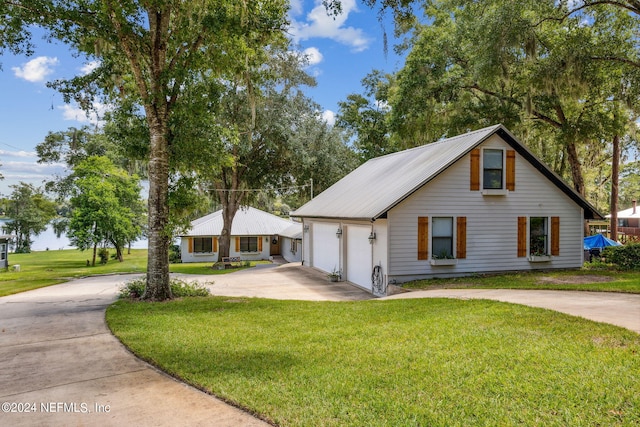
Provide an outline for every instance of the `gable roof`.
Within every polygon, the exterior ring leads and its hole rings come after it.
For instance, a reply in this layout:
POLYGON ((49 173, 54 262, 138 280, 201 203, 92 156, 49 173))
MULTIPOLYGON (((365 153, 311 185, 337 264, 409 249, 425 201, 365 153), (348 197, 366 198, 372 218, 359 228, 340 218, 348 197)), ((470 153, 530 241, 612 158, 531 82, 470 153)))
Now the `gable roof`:
MULTIPOLYGON (((640 208, 634 207, 633 207, 620 211, 617 212, 617 218, 620 219, 631 219, 636 218, 640 219, 640 208)), ((605 218, 611 218, 611 214, 607 214, 605 218)))
MULTIPOLYGON (((300 228, 300 234, 302 231, 302 224, 276 216, 258 209, 250 207, 241 207, 237 212, 233 220, 231 231, 231 236, 251 236, 278 235, 296 225, 300 228)), ((222 210, 220 210, 195 220, 191 222, 191 229, 182 237, 205 236, 219 236, 222 230, 223 224, 222 210)))
POLYGON ((441 140, 433 143, 383 156, 369 160, 310 201, 291 214, 296 217, 325 218, 344 218, 364 220, 374 220, 385 216, 387 212, 490 137, 495 134, 499 136, 539 170, 584 210, 585 220, 603 217, 579 194, 568 185, 523 145, 502 125, 498 124, 461 135, 441 140))

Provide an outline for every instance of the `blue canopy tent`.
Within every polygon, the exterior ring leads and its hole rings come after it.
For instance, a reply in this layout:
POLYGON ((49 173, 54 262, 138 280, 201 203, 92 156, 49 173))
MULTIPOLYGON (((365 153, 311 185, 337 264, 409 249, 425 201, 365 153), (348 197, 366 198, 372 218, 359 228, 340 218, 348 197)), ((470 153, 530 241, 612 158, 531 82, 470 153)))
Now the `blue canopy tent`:
POLYGON ((602 249, 608 246, 621 246, 621 244, 600 234, 595 234, 597 235, 586 237, 584 239, 584 249, 589 250, 594 248, 598 248, 602 249))

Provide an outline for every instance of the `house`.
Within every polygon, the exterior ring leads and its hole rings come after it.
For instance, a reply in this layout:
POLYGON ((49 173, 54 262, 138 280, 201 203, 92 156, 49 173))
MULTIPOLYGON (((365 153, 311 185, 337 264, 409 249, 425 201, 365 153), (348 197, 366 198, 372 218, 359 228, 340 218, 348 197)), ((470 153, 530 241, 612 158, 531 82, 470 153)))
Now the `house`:
POLYGON ((8 258, 8 252, 9 252, 8 248, 9 242, 12 237, 11 235, 0 235, 0 269, 6 269, 9 267, 8 258))
MULTIPOLYGON (((295 239, 295 227, 302 233, 302 224, 276 216, 252 207, 241 207, 237 212, 232 223, 231 234, 230 257, 239 258, 243 261, 250 260, 266 260, 277 255, 282 255, 286 260, 295 259, 295 253, 290 252, 294 245, 290 242, 295 239)), ((218 262, 219 239, 223 226, 222 209, 191 222, 191 228, 185 235, 181 236, 181 258, 183 263, 194 262, 218 262)))
MULTIPOLYGON (((633 199, 631 208, 620 211, 617 212, 618 226, 618 236, 612 238, 615 240, 619 240, 623 242, 636 241, 640 241, 640 211, 637 207, 637 201, 633 199)), ((611 215, 607 215, 607 218, 611 218, 611 215)))
POLYGON ((291 214, 303 220, 303 263, 325 272, 339 272, 342 279, 378 294, 386 294, 387 284, 398 284, 417 279, 520 270, 579 268, 583 262, 584 220, 602 217, 593 207, 525 147, 501 124, 370 160, 291 214))

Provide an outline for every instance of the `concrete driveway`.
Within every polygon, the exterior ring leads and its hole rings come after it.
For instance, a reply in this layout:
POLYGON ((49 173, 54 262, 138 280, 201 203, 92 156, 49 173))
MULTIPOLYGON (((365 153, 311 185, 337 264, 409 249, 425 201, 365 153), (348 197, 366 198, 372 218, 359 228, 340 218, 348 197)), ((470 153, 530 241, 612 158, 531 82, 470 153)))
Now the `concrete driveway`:
POLYGON ((332 301, 347 301, 373 299, 372 294, 345 282, 331 283, 325 274, 311 268, 302 266, 298 263, 289 263, 287 264, 263 264, 251 269, 242 270, 229 274, 212 276, 190 275, 181 276, 187 280, 195 280, 203 283, 213 280, 214 284, 208 287, 213 295, 230 296, 239 296, 291 300, 332 301))
POLYGON ((176 426, 180 425, 209 426, 267 426, 263 422, 213 397, 173 379, 134 357, 111 334, 104 321, 106 307, 115 300, 119 286, 134 276, 102 276, 79 280, 6 297, 0 298, 0 402, 0 426, 176 426))
POLYGON ((439 290, 416 291, 390 296, 385 299, 418 298, 441 298, 474 299, 486 299, 507 302, 548 309, 600 322, 608 323, 626 328, 636 332, 640 334, 640 295, 632 294, 597 292, 539 290, 481 289, 437 289, 439 290))

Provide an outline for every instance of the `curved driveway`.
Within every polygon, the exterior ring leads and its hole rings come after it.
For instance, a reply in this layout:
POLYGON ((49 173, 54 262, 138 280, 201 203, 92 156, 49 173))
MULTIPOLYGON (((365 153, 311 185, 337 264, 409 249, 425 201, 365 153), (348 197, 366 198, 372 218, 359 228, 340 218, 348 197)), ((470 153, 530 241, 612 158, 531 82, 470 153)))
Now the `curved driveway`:
MULTIPOLYGON (((104 321, 105 308, 115 300, 118 287, 134 275, 94 277, 0 298, 0 401, 2 408, 21 412, 0 412, 0 425, 24 426, 45 425, 117 425, 162 426, 187 425, 256 426, 265 424, 252 416, 171 378, 134 357, 110 333, 104 321)), ((387 298, 444 297, 493 299, 553 309, 598 321, 612 323, 640 332, 640 295, 581 292, 486 290, 435 290, 410 292, 387 298)), ((330 284, 322 273, 294 264, 271 268, 252 269, 212 278, 217 282, 210 289, 217 295, 316 300, 350 300, 371 299, 370 295, 359 289, 344 283, 330 284)), ((193 277, 201 281, 212 280, 211 276, 193 277)))

